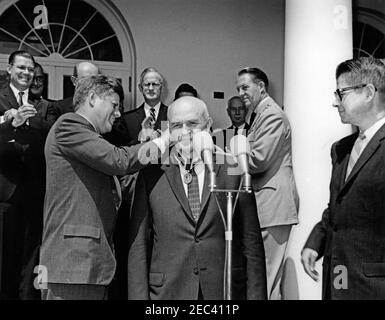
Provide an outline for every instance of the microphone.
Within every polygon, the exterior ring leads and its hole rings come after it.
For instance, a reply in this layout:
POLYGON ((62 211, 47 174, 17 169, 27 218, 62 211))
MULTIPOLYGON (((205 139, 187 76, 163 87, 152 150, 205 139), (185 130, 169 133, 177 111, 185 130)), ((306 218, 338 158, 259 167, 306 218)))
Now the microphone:
POLYGON ((197 154, 201 155, 203 160, 209 171, 210 175, 210 192, 213 192, 216 187, 216 175, 214 169, 213 154, 214 146, 213 141, 211 136, 208 132, 204 131, 200 131, 193 135, 193 147, 197 154))
POLYGON ((249 173, 248 158, 249 148, 249 144, 246 137, 243 135, 235 135, 230 141, 230 147, 231 153, 235 156, 240 167, 244 174, 244 181, 243 186, 244 190, 248 191, 252 191, 251 181, 251 177, 249 173))

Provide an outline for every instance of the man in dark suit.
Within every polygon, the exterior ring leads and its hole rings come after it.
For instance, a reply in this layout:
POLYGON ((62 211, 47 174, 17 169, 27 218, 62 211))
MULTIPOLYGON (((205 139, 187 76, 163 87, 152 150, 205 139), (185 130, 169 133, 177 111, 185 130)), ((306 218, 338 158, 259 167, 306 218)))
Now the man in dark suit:
POLYGON ((2 281, 1 296, 5 298, 39 299, 39 291, 34 288, 33 283, 35 277, 34 268, 38 263, 38 248, 41 240, 43 207, 45 188, 45 175, 44 144, 47 133, 54 120, 54 115, 51 103, 35 98, 29 89, 34 80, 35 62, 32 56, 24 51, 16 51, 10 55, 9 60, 8 72, 10 76, 10 82, 8 86, 0 91, 0 207, 2 217, 4 234, 1 235, 5 243, 2 254, 4 258, 2 281))
POLYGON ((113 251, 112 238, 121 197, 120 188, 115 175, 121 175, 140 169, 159 156, 159 149, 166 152, 168 141, 167 135, 141 145, 118 148, 106 141, 101 135, 111 130, 115 119, 120 116, 119 107, 123 98, 123 89, 117 79, 100 75, 80 79, 74 95, 75 113, 69 113, 60 117, 49 132, 45 148, 47 167, 47 185, 44 210, 44 221, 43 238, 40 254, 41 273, 47 276, 43 279, 42 299, 106 299, 108 287, 115 273, 116 263, 113 251))
MULTIPOLYGON (((95 75, 99 74, 99 70, 97 66, 89 61, 84 61, 79 63, 74 66, 73 75, 71 76, 71 80, 75 88, 79 79, 89 76, 95 75)), ((70 112, 74 112, 73 97, 74 96, 70 96, 58 101, 54 102, 54 107, 58 117, 63 114, 70 112)))
MULTIPOLYGON (((139 89, 142 94, 144 99, 144 103, 136 109, 124 113, 114 126, 112 132, 106 135, 106 139, 115 145, 120 146, 129 146, 153 139, 157 137, 162 127, 162 121, 167 121, 167 107, 161 101, 161 97, 164 81, 162 76, 155 68, 149 67, 141 72, 139 83, 139 89)), ((127 280, 127 256, 128 252, 127 241, 127 237, 128 221, 133 193, 137 176, 137 173, 127 175, 121 178, 123 198, 121 207, 119 211, 114 243, 115 245, 117 261, 117 269, 116 278, 113 285, 111 297, 115 299, 126 299, 127 287, 126 288, 127 280)))
MULTIPOLYGON (((200 156, 192 147, 192 135, 200 131, 208 131, 212 122, 204 102, 194 97, 185 96, 175 101, 169 106, 168 115, 171 139, 178 142, 172 150, 170 157, 170 164, 159 167, 154 166, 139 172, 129 227, 128 288, 128 299, 150 299, 154 300, 165 299, 223 299, 223 292, 225 253, 225 229, 214 195, 209 192, 209 174, 200 156)), ((232 295, 233 299, 266 299, 266 279, 263 243, 260 231, 254 195, 242 193, 239 198, 239 203, 235 206, 232 260, 232 295)), ((228 174, 229 165, 215 165, 218 188, 239 189, 240 176, 228 174)), ((218 201, 224 211, 226 206, 226 197, 218 195, 218 201)))
POLYGON ((246 112, 246 108, 239 96, 234 96, 228 100, 227 108, 227 112, 229 117, 231 121, 231 125, 227 128, 220 130, 215 130, 213 134, 213 140, 215 137, 215 142, 217 146, 224 150, 229 148, 230 146, 229 144, 231 139, 236 135, 241 134, 247 136, 247 132, 250 126, 245 122, 246 112))
POLYGON ((332 167, 333 165, 330 187, 330 198, 328 206, 323 213, 321 221, 314 227, 302 251, 302 263, 307 274, 316 281, 319 277, 314 268, 316 260, 323 257, 323 299, 385 299, 385 291, 385 179, 385 66, 380 60, 372 58, 359 58, 341 63, 336 70, 337 89, 335 93, 334 105, 338 110, 342 122, 357 126, 359 131, 334 143, 331 149, 332 167))

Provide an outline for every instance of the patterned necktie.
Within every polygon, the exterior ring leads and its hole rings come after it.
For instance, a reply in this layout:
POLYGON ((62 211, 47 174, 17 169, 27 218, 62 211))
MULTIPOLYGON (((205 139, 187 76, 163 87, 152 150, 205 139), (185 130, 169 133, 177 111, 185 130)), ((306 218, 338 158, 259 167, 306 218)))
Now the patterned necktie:
POLYGON ((20 91, 18 94, 19 98, 18 102, 19 106, 22 106, 23 104, 23 98, 24 92, 20 91))
POLYGON ((366 137, 365 136, 363 133, 360 133, 355 142, 352 149, 349 160, 346 175, 345 180, 347 179, 350 174, 360 155, 361 150, 362 152, 362 147, 364 143, 366 137))
POLYGON ((192 177, 192 181, 188 184, 188 201, 195 221, 198 221, 200 212, 200 199, 199 190, 198 177, 193 167, 190 173, 191 173, 192 177))
POLYGON ((156 121, 155 108, 151 107, 153 108, 150 108, 150 115, 151 117, 153 122, 155 123, 156 121))

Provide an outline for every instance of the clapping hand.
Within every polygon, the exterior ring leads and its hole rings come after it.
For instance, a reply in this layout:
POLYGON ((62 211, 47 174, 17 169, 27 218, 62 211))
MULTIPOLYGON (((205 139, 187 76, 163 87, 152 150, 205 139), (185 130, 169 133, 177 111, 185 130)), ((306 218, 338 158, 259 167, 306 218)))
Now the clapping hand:
POLYGON ((13 119, 12 124, 14 127, 18 127, 22 125, 30 118, 36 115, 37 111, 33 105, 29 104, 24 104, 26 105, 21 106, 17 109, 12 108, 12 109, 7 110, 4 115, 4 118, 7 120, 13 119))

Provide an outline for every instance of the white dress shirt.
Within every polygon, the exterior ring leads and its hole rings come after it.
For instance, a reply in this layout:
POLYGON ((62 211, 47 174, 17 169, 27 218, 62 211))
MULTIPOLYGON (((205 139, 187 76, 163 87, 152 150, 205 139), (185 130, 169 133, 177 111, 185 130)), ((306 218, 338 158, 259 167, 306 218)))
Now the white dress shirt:
POLYGON ((365 137, 363 140, 359 154, 359 156, 360 156, 367 145, 380 128, 385 124, 385 117, 379 120, 370 127, 363 132, 363 134, 365 137))
MULTIPOLYGON (((193 169, 197 175, 198 181, 199 193, 201 203, 202 201, 202 197, 203 189, 205 174, 205 167, 203 161, 199 159, 197 164, 195 165, 193 169)), ((180 171, 180 174, 184 189, 187 199, 188 197, 188 184, 184 182, 184 178, 183 180, 184 175, 188 172, 184 167, 184 166, 178 158, 175 159, 177 159, 180 171)))

